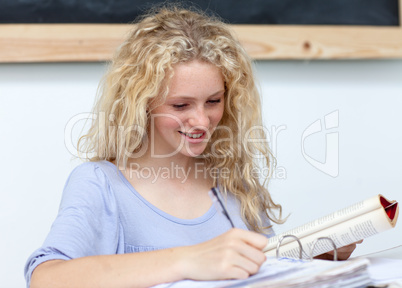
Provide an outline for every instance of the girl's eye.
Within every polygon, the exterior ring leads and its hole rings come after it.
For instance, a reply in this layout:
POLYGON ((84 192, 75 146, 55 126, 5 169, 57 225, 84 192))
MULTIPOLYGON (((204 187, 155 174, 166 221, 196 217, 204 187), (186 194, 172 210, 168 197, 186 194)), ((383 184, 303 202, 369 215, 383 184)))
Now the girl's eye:
POLYGON ((212 103, 213 104, 222 102, 221 101, 221 99, 218 99, 214 100, 209 100, 208 103, 212 103))
POLYGON ((172 107, 176 109, 184 108, 187 104, 173 104, 172 107))

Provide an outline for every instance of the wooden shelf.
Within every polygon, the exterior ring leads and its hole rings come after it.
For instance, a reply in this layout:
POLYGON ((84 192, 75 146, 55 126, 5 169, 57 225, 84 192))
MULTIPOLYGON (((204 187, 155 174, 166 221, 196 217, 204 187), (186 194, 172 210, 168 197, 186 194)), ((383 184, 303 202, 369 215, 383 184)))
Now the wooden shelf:
MULTIPOLYGON (((387 26, 297 26, 272 25, 231 25, 234 31, 252 58, 257 59, 369 59, 402 58, 402 26, 393 27, 387 26)), ((113 52, 123 40, 131 25, 117 24, 0 24, 0 62, 69 62, 106 61, 110 59, 113 52)), ((400 3, 400 15, 402 15, 402 8, 400 3)))

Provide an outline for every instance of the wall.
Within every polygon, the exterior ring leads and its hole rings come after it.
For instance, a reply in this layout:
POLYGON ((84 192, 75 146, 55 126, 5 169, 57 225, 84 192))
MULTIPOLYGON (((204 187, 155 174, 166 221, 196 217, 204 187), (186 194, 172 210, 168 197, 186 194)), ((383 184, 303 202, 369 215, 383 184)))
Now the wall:
MULTIPOLYGON (((379 193, 391 199, 402 199, 402 186, 401 182, 402 138, 400 127, 402 123, 402 60, 375 61, 325 61, 319 62, 281 61, 257 62, 256 69, 263 96, 264 119, 271 136, 271 143, 278 160, 277 171, 270 185, 274 199, 283 205, 285 214, 291 213, 287 224, 274 228, 280 232, 379 193), (308 127, 320 119, 324 131, 311 134, 308 127), (325 124, 330 125, 330 120, 324 121, 326 115, 332 118, 333 129, 325 130, 325 124), (303 133, 305 137, 303 151, 301 146, 303 133)), ((71 118, 81 113, 90 111, 98 83, 105 69, 104 63, 72 63, 68 64, 0 64, 0 122, 2 159, 0 189, 0 222, 2 234, 0 242, 2 260, 0 264, 0 287, 24 287, 23 267, 27 257, 42 243, 56 214, 64 183, 71 169, 79 163, 67 150, 65 142, 65 127, 71 118)), ((402 226, 399 222, 397 228, 366 240, 356 251, 356 256, 402 244, 402 226)), ((82 121, 73 129, 73 139, 77 139, 82 121)))

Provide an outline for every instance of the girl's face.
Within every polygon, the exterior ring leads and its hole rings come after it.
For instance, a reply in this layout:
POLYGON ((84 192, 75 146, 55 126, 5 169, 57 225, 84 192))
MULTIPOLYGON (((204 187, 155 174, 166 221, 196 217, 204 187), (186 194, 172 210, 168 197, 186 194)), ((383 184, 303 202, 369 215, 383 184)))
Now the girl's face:
POLYGON ((224 96, 225 90, 223 78, 220 70, 212 64, 198 61, 194 61, 187 63, 181 63, 174 66, 174 75, 171 80, 169 87, 169 92, 164 103, 160 106, 156 107, 151 113, 151 131, 150 135, 151 145, 151 154, 155 157, 168 157, 180 154, 192 157, 200 155, 205 149, 215 128, 216 128, 222 117, 224 109, 224 96))

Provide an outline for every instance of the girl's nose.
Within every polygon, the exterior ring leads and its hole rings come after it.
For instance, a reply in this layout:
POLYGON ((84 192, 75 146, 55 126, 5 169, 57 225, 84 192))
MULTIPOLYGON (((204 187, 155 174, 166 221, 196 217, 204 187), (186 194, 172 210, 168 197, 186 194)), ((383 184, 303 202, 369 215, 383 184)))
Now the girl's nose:
POLYGON ((193 127, 198 127, 208 129, 210 122, 209 116, 207 112, 204 108, 200 108, 195 111, 192 114, 189 120, 189 124, 193 127))

